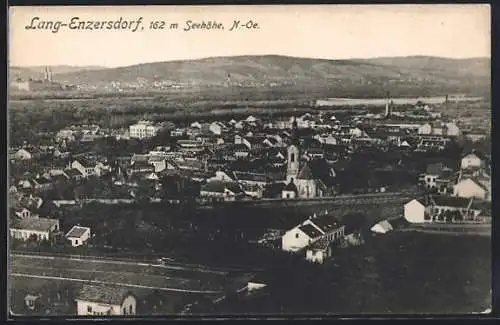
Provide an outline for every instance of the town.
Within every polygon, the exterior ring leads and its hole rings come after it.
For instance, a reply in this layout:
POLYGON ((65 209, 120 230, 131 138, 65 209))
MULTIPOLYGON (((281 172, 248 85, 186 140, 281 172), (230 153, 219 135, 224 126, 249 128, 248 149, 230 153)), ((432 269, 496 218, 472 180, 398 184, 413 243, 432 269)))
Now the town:
POLYGON ((380 5, 220 6, 190 6, 58 7, 9 6, 9 58, 7 118, 7 203, 8 287, 6 291, 10 319, 170 320, 283 319, 381 317, 466 315, 491 314, 493 307, 492 276, 493 174, 492 167, 491 6, 464 4, 417 6, 380 5))
POLYGON ((28 287, 16 292, 16 313, 71 313, 79 315, 119 315, 185 313, 193 309, 203 313, 223 305, 236 292, 253 293, 273 284, 265 269, 274 262, 289 258, 305 265, 328 265, 334 263, 340 251, 367 245, 373 235, 408 232, 489 235, 491 231, 491 155, 489 131, 447 115, 453 105, 477 105, 474 101, 461 102, 444 95, 438 105, 419 101, 411 105, 396 105, 388 93, 383 106, 367 107, 366 112, 342 110, 324 103, 303 114, 291 116, 250 115, 242 118, 187 120, 183 122, 139 120, 115 129, 99 125, 75 124, 9 148, 9 219, 12 275, 15 281, 39 280, 47 284, 36 292, 28 287), (49 289, 51 281, 63 279, 90 283, 75 292, 62 284, 55 294, 49 289), (226 257, 197 252, 195 243, 214 250, 224 249, 226 257), (165 277, 167 270, 188 279, 178 283, 165 277), (136 281, 137 271, 146 273, 145 284, 136 281), (189 302, 177 293, 171 291, 189 292, 189 302), (55 263, 49 258, 55 254, 61 262, 55 263), (119 282, 125 286, 110 286, 119 282))

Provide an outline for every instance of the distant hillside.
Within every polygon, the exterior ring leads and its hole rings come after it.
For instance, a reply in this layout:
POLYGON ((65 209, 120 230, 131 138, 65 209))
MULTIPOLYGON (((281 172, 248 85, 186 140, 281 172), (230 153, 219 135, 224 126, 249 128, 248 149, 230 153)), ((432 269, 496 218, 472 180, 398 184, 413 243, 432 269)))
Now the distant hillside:
MULTIPOLYGON (((35 66, 33 67, 11 67, 10 70, 11 77, 15 79, 20 78, 26 80, 31 79, 43 79, 45 72, 45 66, 35 66)), ((95 66, 74 66, 60 65, 58 66, 49 66, 52 71, 54 76, 61 74, 71 73, 84 71, 89 70, 93 70, 106 69, 105 67, 95 66)))
POLYGON ((75 71, 53 70, 57 80, 62 82, 91 85, 108 84, 114 81, 122 82, 150 81, 159 80, 204 86, 225 85, 230 84, 256 87, 269 85, 278 86, 282 85, 307 88, 322 87, 345 90, 360 89, 364 87, 376 89, 393 89, 397 88, 412 89, 426 88, 447 91, 470 89, 489 89, 490 79, 490 60, 486 58, 460 59, 452 59, 420 56, 410 57, 340 60, 311 59, 272 55, 264 56, 248 56, 220 57, 192 60, 149 63, 117 68, 75 68, 75 71))
POLYGON ((468 77, 489 78, 491 71, 491 64, 490 59, 486 58, 453 59, 436 57, 422 56, 412 56, 408 57, 384 58, 365 59, 356 60, 360 62, 368 62, 373 64, 386 66, 396 68, 407 72, 420 71, 420 73, 439 74, 449 74, 467 78, 468 77))

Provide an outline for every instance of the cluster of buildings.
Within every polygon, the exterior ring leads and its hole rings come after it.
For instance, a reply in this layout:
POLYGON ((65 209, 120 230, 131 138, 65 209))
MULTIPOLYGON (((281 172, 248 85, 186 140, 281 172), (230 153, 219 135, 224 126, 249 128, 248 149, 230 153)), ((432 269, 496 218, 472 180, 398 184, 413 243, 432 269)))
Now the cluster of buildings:
MULTIPOLYGON (((115 142, 123 141, 123 134, 103 129, 96 125, 69 126, 53 135, 53 144, 46 146, 33 146, 28 144, 20 148, 10 148, 9 155, 11 166, 10 191, 12 198, 12 216, 26 220, 28 215, 36 216, 44 208, 38 203, 23 204, 22 202, 50 202, 54 205, 78 204, 86 200, 137 200, 143 187, 150 189, 145 196, 152 200, 160 200, 165 197, 165 186, 161 182, 168 178, 178 196, 188 191, 201 202, 267 199, 291 200, 321 198, 335 195, 337 190, 337 175, 349 161, 350 154, 367 150, 408 152, 439 151, 462 136, 460 129, 454 122, 403 123, 390 120, 375 120, 360 116, 336 117, 333 113, 318 112, 317 114, 307 113, 300 116, 270 120, 250 116, 241 120, 198 122, 178 125, 140 121, 128 127, 129 138, 143 139, 157 137, 159 130, 168 130, 170 135, 163 145, 146 148, 140 152, 128 152, 124 149, 116 155, 109 155, 112 148, 99 152, 93 150, 94 144, 102 138, 113 138, 115 142), (78 187, 89 179, 95 179, 110 191, 104 191, 99 187, 77 197, 74 191, 66 191, 63 196, 54 190, 61 186, 78 187), (77 143, 70 150, 68 143, 77 143)), ((433 191, 437 195, 454 197, 458 200, 491 200, 491 185, 488 159, 477 151, 463 156, 460 162, 451 165, 444 162, 429 165, 417 181, 428 191, 433 191)), ((13 231, 20 238, 31 236, 27 222, 37 223, 34 228, 43 229, 44 235, 55 231, 56 223, 39 221, 22 221, 13 231)), ((421 214, 417 217, 408 215, 408 220, 426 220, 421 214)), ((395 114, 386 106, 386 115, 395 114)), ((414 206, 422 202, 416 200, 414 206)))
MULTIPOLYGON (((127 132, 104 129, 96 125, 70 126, 56 133, 52 145, 42 147, 26 145, 20 148, 10 148, 9 155, 12 162, 22 161, 27 167, 23 175, 15 175, 10 184, 20 190, 50 191, 59 183, 79 181, 93 177, 99 178, 109 176, 113 178, 113 186, 121 193, 127 193, 122 199, 134 199, 132 194, 142 181, 159 190, 161 181, 166 176, 175 176, 200 184, 199 197, 203 200, 231 200, 271 198, 278 199, 300 199, 315 198, 336 195, 336 176, 349 162, 350 155, 367 150, 394 151, 407 153, 445 150, 454 141, 463 136, 458 126, 453 122, 403 123, 389 119, 394 113, 388 104, 385 114, 389 117, 383 120, 370 119, 359 115, 338 118, 332 113, 319 112, 315 114, 309 113, 294 117, 269 119, 250 116, 241 120, 195 122, 188 124, 156 123, 142 120, 129 126, 127 132), (167 130, 170 135, 168 139, 160 140, 161 144, 138 152, 128 152, 124 149, 113 157, 107 152, 94 152, 93 145, 105 138, 120 142, 132 138, 140 140, 158 137, 160 130, 167 130)), ((483 174, 468 175, 468 168, 461 168, 460 180, 446 178, 446 169, 433 171, 435 167, 429 166, 427 176, 422 176, 427 188, 437 188, 439 192, 466 195, 462 184, 475 183, 478 192, 485 184, 483 174)))
MULTIPOLYGON (((72 297, 63 297, 76 302, 76 315, 81 316, 119 316, 136 315, 138 298, 133 292, 124 287, 112 285, 94 285, 84 284, 78 288, 76 294, 72 297)), ((41 312, 48 307, 53 307, 56 302, 62 298, 60 292, 56 297, 51 297, 44 293, 30 293, 25 295, 24 301, 26 310, 33 312, 41 312)))
POLYGON ((491 174, 490 163, 484 155, 475 151, 463 155, 457 166, 448 166, 442 162, 428 165, 426 172, 419 177, 420 184, 425 187, 430 194, 424 197, 415 199, 407 203, 404 208, 404 218, 412 223, 441 222, 482 222, 485 217, 491 217, 488 211, 484 211, 484 203, 491 204, 491 174))

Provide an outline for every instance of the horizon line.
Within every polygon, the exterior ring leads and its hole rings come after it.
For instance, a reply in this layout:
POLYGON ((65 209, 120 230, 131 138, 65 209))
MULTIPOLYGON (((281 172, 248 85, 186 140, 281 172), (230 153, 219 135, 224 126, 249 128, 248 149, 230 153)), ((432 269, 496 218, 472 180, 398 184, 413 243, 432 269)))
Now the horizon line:
POLYGON ((113 69, 131 67, 145 64, 164 63, 187 61, 197 61, 220 58, 256 57, 270 57, 268 56, 282 57, 300 59, 320 60, 329 61, 358 61, 363 60, 386 59, 417 58, 423 58, 423 57, 453 60, 489 59, 490 61, 492 56, 459 57, 451 57, 434 55, 418 54, 414 54, 394 56, 355 57, 343 58, 330 58, 310 57, 276 54, 243 54, 241 55, 230 55, 210 56, 197 58, 179 59, 175 59, 159 61, 152 61, 132 63, 127 65, 113 66, 107 66, 96 64, 79 65, 77 64, 54 64, 44 65, 44 64, 24 66, 20 65, 9 65, 9 69, 14 68, 20 68, 29 69, 47 67, 62 67, 85 68, 85 67, 101 69, 113 69))

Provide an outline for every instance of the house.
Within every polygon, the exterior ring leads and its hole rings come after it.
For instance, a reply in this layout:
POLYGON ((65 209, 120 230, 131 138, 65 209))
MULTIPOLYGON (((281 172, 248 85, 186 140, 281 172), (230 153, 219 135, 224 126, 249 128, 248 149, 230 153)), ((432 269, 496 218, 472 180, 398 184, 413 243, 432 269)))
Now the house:
POLYGON ((422 137, 421 137, 417 145, 417 150, 415 151, 425 151, 423 152, 430 150, 444 150, 450 142, 450 138, 445 138, 441 136, 424 136, 422 137))
POLYGON ((235 178, 234 180, 240 183, 252 185, 256 185, 262 187, 263 187, 271 180, 265 175, 267 174, 260 173, 240 172, 236 171, 232 174, 234 174, 235 178))
POLYGON ((472 204, 474 200, 465 198, 434 195, 429 195, 423 198, 414 199, 404 205, 404 217, 408 222, 413 223, 442 222, 446 222, 443 215, 447 212, 456 212, 457 214, 455 218, 456 221, 473 220, 480 214, 481 210, 472 204))
POLYGON ((19 160, 29 160, 33 158, 33 155, 27 150, 23 148, 15 152, 14 157, 14 159, 19 160))
POLYGON ((326 238, 322 238, 312 244, 306 248, 306 257, 305 255, 306 260, 310 262, 315 263, 321 264, 332 255, 332 250, 329 242, 326 238))
POLYGON ((234 124, 234 128, 236 129, 240 129, 240 130, 244 128, 245 126, 245 122, 243 121, 238 121, 238 122, 234 124))
POLYGON ((249 156, 250 150, 248 146, 242 143, 243 144, 235 144, 233 147, 233 155, 238 158, 245 158, 249 156))
POLYGON ((432 135, 436 135, 440 136, 445 134, 445 126, 440 122, 435 122, 431 123, 432 130, 431 133, 432 135))
POLYGON ((383 220, 372 226, 370 230, 375 233, 385 234, 386 233, 393 230, 393 228, 391 224, 386 220, 383 220))
POLYGON ((155 171, 155 167, 153 165, 146 161, 138 161, 128 168, 128 173, 130 174, 143 173, 151 173, 155 171))
POLYGON ((427 123, 418 128, 418 134, 421 135, 430 135, 432 132, 432 128, 431 124, 427 123))
POLYGON ((263 194, 263 186, 258 185, 250 183, 240 183, 241 188, 244 192, 246 196, 259 199, 262 198, 263 194))
POLYGON ((428 164, 425 173, 421 174, 419 179, 422 184, 428 189, 437 189, 437 181, 440 177, 440 176, 444 174, 448 175, 452 170, 443 163, 439 162, 440 163, 436 163, 428 164))
POLYGON ((240 198, 244 197, 244 192, 239 184, 235 182, 221 181, 214 180, 207 183, 201 186, 200 195, 201 197, 221 199, 225 201, 233 201, 240 198))
POLYGON ((481 180, 478 178, 472 177, 474 178, 467 178, 461 179, 458 183, 454 185, 453 190, 453 195, 464 198, 477 198, 482 200, 491 201, 491 182, 485 179, 481 180))
POLYGON ((333 145, 337 145, 337 139, 331 134, 329 134, 325 136, 320 135, 316 135, 314 138, 318 140, 320 143, 324 144, 333 145))
POLYGON ((17 219, 13 220, 9 228, 11 236, 14 238, 22 240, 27 240, 34 237, 38 240, 47 240, 51 239, 55 235, 59 233, 59 220, 55 219, 43 218, 28 218, 26 219, 17 219))
POLYGON ((161 127, 153 124, 153 122, 149 121, 140 121, 135 124, 129 126, 129 130, 130 138, 135 138, 139 139, 148 138, 156 136, 161 127))
POLYGON ((70 241, 72 246, 75 247, 81 246, 90 238, 91 234, 90 228, 87 227, 73 226, 70 230, 65 236, 66 239, 70 241))
POLYGON ((26 307, 31 310, 35 310, 39 309, 40 304, 40 300, 41 296, 40 294, 37 295, 27 294, 24 299, 26 307))
POLYGON ((334 216, 327 214, 319 216, 314 215, 295 227, 285 233, 282 237, 282 250, 290 252, 297 252, 307 247, 322 238, 326 238, 329 243, 340 241, 344 236, 345 226, 338 223, 334 216))
POLYGON ((248 123, 255 123, 257 120, 258 119, 251 115, 247 117, 245 121, 248 123))
POLYGON ((487 135, 484 133, 480 131, 469 131, 467 132, 463 132, 466 138, 467 139, 473 142, 473 143, 478 142, 487 138, 487 135))
POLYGON ((78 169, 74 168, 69 168, 71 169, 65 169, 64 171, 64 175, 66 175, 68 179, 79 181, 85 177, 78 169))
POLYGON ((38 217, 33 211, 38 211, 45 201, 42 198, 31 195, 29 196, 19 196, 17 202, 11 202, 13 208, 16 214, 20 218, 25 218, 38 217))
POLYGON ((202 124, 198 122, 195 122, 191 123, 190 127, 193 128, 201 129, 202 128, 202 124))
POLYGON ((76 298, 77 308, 77 315, 82 316, 109 316, 118 315, 123 316, 136 314, 136 296, 125 287, 102 285, 95 285, 84 285, 79 292, 76 298))
POLYGON ((53 182, 49 179, 46 177, 41 176, 43 177, 38 177, 32 180, 33 186, 34 189, 40 191, 45 191, 50 190, 53 186, 53 182))
POLYGON ((154 166, 154 172, 159 173, 157 172, 161 172, 167 168, 167 163, 166 158, 162 156, 158 156, 154 155, 155 156, 150 156, 148 162, 149 163, 154 166))
POLYGON ((212 122, 209 127, 209 131, 216 135, 220 135, 222 134, 223 126, 218 122, 212 122))
POLYGON ((96 175, 96 164, 89 159, 82 157, 81 157, 71 163, 71 168, 73 168, 77 170, 82 174, 84 178, 89 178, 87 177, 92 176, 96 175))
POLYGON ((294 184, 293 179, 283 188, 281 196, 284 199, 293 199, 297 197, 298 197, 298 190, 296 185, 294 184))
POLYGON ((464 169, 477 169, 484 168, 485 166, 485 161, 484 156, 480 153, 476 151, 474 151, 464 155, 461 159, 461 168, 464 169))
POLYGON ((33 218, 37 218, 38 216, 38 215, 32 212, 31 211, 31 210, 25 207, 19 206, 18 207, 14 207, 13 210, 14 214, 19 218, 24 219, 33 218))
POLYGON ((444 195, 453 193, 453 188, 456 182, 457 178, 457 177, 456 173, 452 170, 444 170, 438 177, 435 182, 436 184, 436 188, 438 193, 444 195))
POLYGON ((451 137, 459 137, 461 134, 461 132, 458 126, 453 122, 449 123, 446 123, 445 126, 445 135, 451 137))
POLYGON ((145 179, 147 180, 154 181, 158 181, 160 178, 157 173, 153 172, 154 173, 150 173, 146 175, 145 179))
POLYGON ((234 173, 227 171, 219 170, 215 172, 215 176, 209 179, 208 181, 216 180, 221 181, 234 181, 236 177, 234 174, 234 173))

